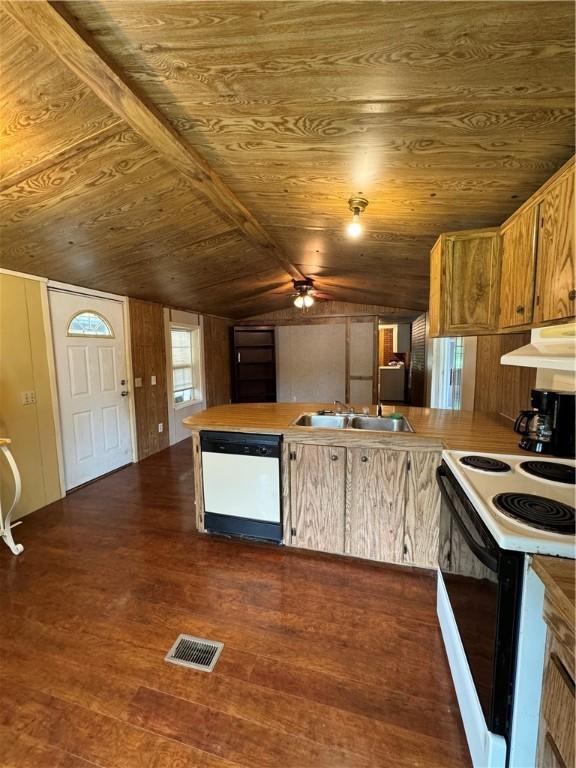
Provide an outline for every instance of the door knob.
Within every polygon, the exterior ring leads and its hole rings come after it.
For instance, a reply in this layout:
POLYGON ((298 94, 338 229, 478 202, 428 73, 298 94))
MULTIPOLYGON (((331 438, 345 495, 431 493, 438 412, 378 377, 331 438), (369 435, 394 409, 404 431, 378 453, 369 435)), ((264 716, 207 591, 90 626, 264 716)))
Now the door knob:
POLYGON ((125 390, 121 392, 121 396, 124 397, 128 396, 129 392, 125 390))
POLYGON ((331 458, 332 461, 336 461, 338 460, 338 456, 336 455, 332 455, 331 458))
POLYGON ((368 460, 367 456, 362 456, 361 459, 362 462, 367 462, 368 460))
POLYGON ((576 300, 576 291, 575 289, 571 289, 573 290, 570 290, 568 296, 570 301, 572 301, 576 300))

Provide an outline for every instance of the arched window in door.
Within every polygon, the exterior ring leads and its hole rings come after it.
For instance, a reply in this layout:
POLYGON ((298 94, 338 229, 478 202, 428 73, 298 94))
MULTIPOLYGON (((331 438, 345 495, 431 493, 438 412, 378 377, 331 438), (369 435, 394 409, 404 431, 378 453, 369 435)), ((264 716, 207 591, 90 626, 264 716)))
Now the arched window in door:
POLYGON ((107 338, 114 338, 114 334, 111 326, 107 320, 100 314, 91 310, 84 310, 75 314, 70 321, 67 332, 67 336, 77 336, 107 338))

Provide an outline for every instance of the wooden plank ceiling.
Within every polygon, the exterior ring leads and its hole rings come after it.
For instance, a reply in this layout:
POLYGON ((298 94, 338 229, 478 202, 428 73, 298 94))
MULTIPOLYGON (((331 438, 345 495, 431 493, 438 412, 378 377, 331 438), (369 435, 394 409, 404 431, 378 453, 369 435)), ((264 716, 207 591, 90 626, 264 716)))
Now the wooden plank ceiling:
POLYGON ((156 2, 83 0, 61 4, 5 2, 0 6, 1 64, 1 265, 6 268, 173 305, 237 317, 272 311, 289 304, 292 276, 308 275, 333 299, 418 310, 427 308, 429 248, 440 231, 499 224, 574 152, 574 7, 572 2, 302 2, 287 0, 156 2), (344 233, 349 195, 360 192, 369 199, 363 238, 351 242, 344 233))

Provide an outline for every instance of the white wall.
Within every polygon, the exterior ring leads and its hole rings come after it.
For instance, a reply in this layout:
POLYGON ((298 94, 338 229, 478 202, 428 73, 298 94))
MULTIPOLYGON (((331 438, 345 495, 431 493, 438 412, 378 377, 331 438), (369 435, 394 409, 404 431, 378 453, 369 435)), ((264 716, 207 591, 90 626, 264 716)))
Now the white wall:
POLYGON ((395 345, 394 352, 403 353, 410 353, 411 337, 411 325, 408 323, 404 323, 396 325, 395 345))
POLYGON ((190 437, 190 431, 183 426, 182 420, 205 408, 205 393, 203 327, 203 318, 199 314, 164 308, 164 324, 166 344, 167 388, 170 446, 190 437), (200 339, 200 353, 201 369, 199 373, 201 382, 202 399, 189 404, 183 404, 175 405, 173 400, 172 383, 171 350, 171 336, 170 331, 171 323, 180 327, 201 328, 200 339))
POLYGON ((277 397, 278 402, 330 402, 345 399, 345 362, 346 328, 345 323, 281 326, 276 327, 277 397))

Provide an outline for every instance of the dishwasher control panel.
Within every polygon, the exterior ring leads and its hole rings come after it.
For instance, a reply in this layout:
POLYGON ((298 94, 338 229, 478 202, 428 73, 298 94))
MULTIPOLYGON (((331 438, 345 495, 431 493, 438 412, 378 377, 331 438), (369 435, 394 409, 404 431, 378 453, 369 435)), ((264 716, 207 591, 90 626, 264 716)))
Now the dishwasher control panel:
POLYGON ((207 452, 276 458, 280 458, 280 453, 282 437, 278 435, 239 433, 233 432, 215 432, 201 431, 201 451, 207 452))

